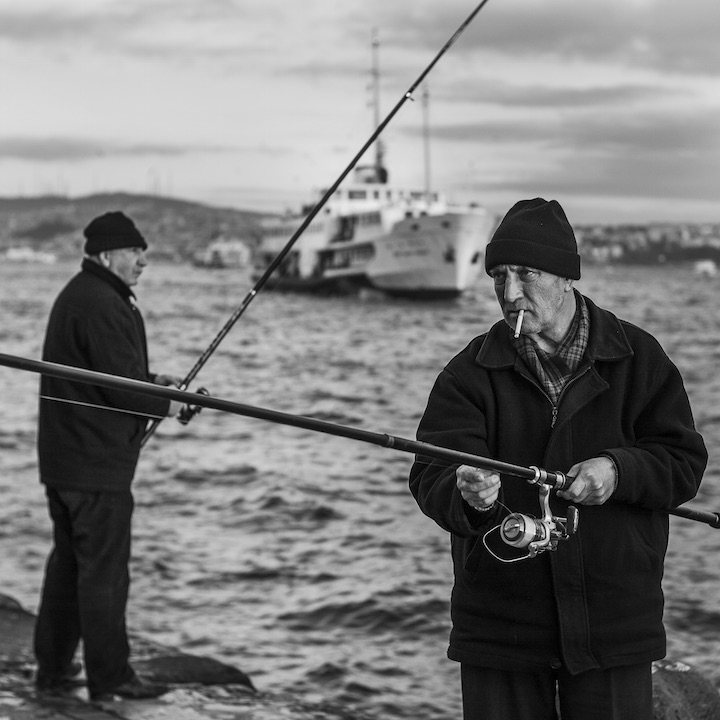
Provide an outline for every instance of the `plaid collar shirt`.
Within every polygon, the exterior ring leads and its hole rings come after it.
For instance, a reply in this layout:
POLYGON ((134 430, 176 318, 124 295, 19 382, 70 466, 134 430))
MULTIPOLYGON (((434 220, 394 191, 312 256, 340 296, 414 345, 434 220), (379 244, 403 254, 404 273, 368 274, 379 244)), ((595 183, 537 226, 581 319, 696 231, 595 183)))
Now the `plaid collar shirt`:
POLYGON ((515 348, 521 358, 538 380, 543 388, 554 404, 556 404, 564 388, 577 369, 586 351, 589 335, 589 315, 583 296, 578 292, 574 292, 577 299, 577 309, 569 331, 559 346, 555 354, 551 355, 539 348, 531 339, 524 335, 512 339, 515 348))

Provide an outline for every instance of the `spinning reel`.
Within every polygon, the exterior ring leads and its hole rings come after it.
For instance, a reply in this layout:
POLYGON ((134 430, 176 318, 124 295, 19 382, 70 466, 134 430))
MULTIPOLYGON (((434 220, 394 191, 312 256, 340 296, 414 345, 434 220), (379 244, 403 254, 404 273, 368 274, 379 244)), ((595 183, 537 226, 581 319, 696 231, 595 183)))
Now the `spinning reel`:
POLYGON ((567 511, 567 518, 554 516, 550 510, 549 499, 551 489, 561 489, 567 486, 567 477, 559 473, 555 473, 555 485, 546 484, 547 473, 533 466, 536 476, 527 482, 538 485, 539 499, 543 517, 537 518, 526 514, 514 512, 509 514, 497 528, 504 543, 516 548, 527 548, 528 555, 510 560, 498 557, 485 543, 487 549, 498 559, 504 562, 510 562, 535 557, 542 552, 556 550, 560 540, 566 540, 577 532, 579 517, 577 507, 570 505, 567 511))

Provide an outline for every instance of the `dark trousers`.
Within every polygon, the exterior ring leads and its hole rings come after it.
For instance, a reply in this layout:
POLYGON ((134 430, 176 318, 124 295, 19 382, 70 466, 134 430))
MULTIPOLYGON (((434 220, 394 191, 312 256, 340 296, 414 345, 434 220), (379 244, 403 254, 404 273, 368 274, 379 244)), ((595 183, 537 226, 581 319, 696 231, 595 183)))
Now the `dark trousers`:
POLYGON ((578 720, 653 720, 651 662, 639 665, 618 667, 600 671, 590 671, 573 676, 563 669, 537 673, 507 672, 461 664, 464 720, 578 720))
POLYGON ((35 631, 34 644, 38 667, 38 680, 50 685, 67 670, 82 637, 88 689, 91 693, 103 693, 135 676, 129 664, 129 644, 126 631, 125 614, 130 580, 128 567, 131 547, 131 520, 134 504, 131 492, 96 493, 47 489, 48 508, 53 522, 54 545, 47 562, 45 578, 35 631))

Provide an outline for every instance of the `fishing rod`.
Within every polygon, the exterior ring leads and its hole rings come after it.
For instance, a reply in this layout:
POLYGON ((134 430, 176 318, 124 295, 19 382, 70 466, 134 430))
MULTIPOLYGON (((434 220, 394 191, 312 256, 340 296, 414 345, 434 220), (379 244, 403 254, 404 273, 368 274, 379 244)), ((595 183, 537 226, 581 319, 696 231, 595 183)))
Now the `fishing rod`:
MULTIPOLYGON (((213 354, 219 345, 288 254, 296 242, 358 162, 409 98, 413 100, 413 93, 442 57, 463 33, 488 0, 482 0, 458 28, 455 32, 411 85, 353 158, 308 214, 292 236, 266 269, 227 321, 178 386, 179 390, 186 390, 213 354)), ((142 447, 154 433, 162 419, 155 419, 149 424, 141 443, 142 447)), ((190 406, 182 412, 181 420, 185 425, 193 416, 191 408, 195 406, 190 406)), ((199 392, 208 392, 201 388, 199 392)))
MULTIPOLYGON (((65 365, 0 353, 0 366, 126 391, 141 393, 161 398, 179 401, 190 406, 206 407, 234 414, 350 439, 404 452, 430 457, 456 464, 463 464, 492 470, 523 479, 542 488, 560 490, 569 486, 573 478, 558 471, 549 471, 533 466, 527 467, 388 434, 374 432, 305 416, 291 414, 198 393, 192 393, 176 388, 65 365)), ((688 508, 681 506, 664 512, 707 524, 720 530, 720 513, 688 508)))

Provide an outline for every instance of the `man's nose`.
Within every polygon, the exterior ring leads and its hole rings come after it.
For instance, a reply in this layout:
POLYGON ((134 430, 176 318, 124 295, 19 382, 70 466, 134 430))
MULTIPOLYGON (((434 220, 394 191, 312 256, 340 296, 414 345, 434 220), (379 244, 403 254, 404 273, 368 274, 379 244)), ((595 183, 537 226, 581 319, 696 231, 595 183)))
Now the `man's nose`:
POLYGON ((512 303, 523 296, 523 291, 522 284, 517 276, 510 274, 509 273, 505 280, 504 289, 504 300, 508 303, 512 303))

